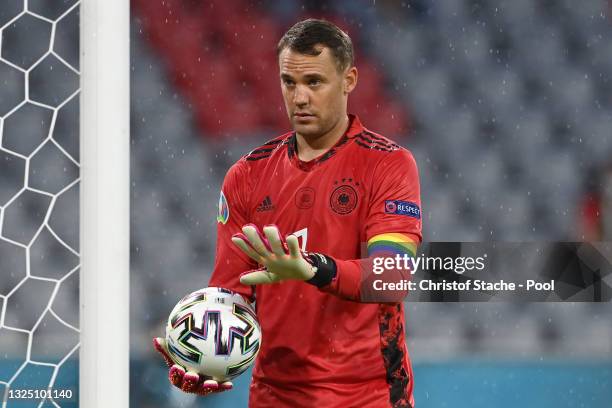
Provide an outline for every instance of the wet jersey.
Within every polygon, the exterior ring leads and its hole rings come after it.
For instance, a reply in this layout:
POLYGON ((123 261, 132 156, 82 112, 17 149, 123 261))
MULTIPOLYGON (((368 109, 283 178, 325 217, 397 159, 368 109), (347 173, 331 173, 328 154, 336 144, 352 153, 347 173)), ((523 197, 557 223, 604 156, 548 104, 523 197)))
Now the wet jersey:
POLYGON ((218 239, 215 267, 209 285, 231 289, 256 302, 256 311, 262 330, 262 345, 255 364, 250 392, 250 407, 412 407, 412 372, 404 337, 404 312, 402 303, 389 304, 361 303, 359 297, 359 277, 344 272, 341 261, 362 258, 362 245, 378 234, 397 233, 409 235, 419 242, 421 238, 420 198, 417 168, 411 153, 383 136, 368 131, 355 116, 350 115, 349 127, 334 147, 318 158, 308 162, 299 161, 295 133, 288 133, 266 143, 240 159, 227 173, 219 202, 218 239), (244 286, 238 281, 241 273, 259 267, 231 242, 231 238, 247 222, 261 227, 274 223, 285 236, 292 233, 298 237, 303 250, 322 253, 338 261, 337 275, 333 283, 321 288, 302 281, 290 281, 254 287, 244 286), (419 216, 398 212, 393 206, 397 202, 408 203, 419 211, 419 216))

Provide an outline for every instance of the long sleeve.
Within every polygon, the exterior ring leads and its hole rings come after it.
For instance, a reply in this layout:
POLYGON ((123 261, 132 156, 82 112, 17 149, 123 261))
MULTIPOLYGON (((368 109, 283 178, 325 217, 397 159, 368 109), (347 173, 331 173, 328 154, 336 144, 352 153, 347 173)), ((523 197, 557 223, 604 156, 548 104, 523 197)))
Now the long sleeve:
POLYGON ((244 160, 240 160, 230 168, 224 180, 219 200, 219 212, 217 218, 217 241, 215 263, 209 286, 222 287, 241 294, 250 301, 254 301, 254 288, 239 283, 240 274, 258 266, 231 242, 232 235, 241 231, 242 225, 246 224, 248 219, 248 169, 244 160))

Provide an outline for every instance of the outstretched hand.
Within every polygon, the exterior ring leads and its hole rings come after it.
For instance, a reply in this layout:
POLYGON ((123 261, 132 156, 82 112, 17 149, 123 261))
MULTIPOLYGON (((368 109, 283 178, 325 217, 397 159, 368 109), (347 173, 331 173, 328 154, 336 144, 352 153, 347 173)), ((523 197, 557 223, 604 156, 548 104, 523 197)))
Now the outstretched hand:
POLYGON ((240 282, 245 285, 266 284, 278 282, 284 280, 301 280, 305 281, 313 278, 317 270, 302 253, 299 247, 298 238, 294 235, 289 235, 283 239, 276 225, 268 225, 263 228, 263 233, 253 224, 247 224, 242 227, 242 232, 232 235, 232 242, 236 245, 248 256, 265 268, 249 271, 241 275, 240 282))
POLYGON ((154 347, 162 356, 166 364, 169 368, 169 380, 174 386, 187 393, 191 393, 203 396, 213 393, 223 392, 233 388, 232 382, 228 381, 220 383, 214 380, 209 379, 194 372, 187 371, 181 366, 175 363, 170 356, 165 339, 157 337, 153 339, 154 347))

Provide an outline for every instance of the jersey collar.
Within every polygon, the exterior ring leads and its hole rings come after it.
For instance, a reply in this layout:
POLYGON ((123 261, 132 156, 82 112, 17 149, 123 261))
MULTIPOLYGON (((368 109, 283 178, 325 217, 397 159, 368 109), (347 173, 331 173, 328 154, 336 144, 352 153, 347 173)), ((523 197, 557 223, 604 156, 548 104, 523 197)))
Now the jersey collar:
POLYGON ((326 152, 320 156, 312 160, 306 162, 299 159, 297 153, 297 141, 295 132, 292 133, 289 140, 287 152, 289 160, 299 168, 305 171, 309 171, 320 163, 324 162, 333 156, 352 139, 363 132, 364 129, 357 115, 349 114, 349 125, 343 136, 339 139, 337 143, 326 152))
POLYGON ((364 131, 364 128, 358 116, 357 115, 349 114, 349 125, 347 131, 345 132, 345 136, 349 138, 353 138, 364 131))

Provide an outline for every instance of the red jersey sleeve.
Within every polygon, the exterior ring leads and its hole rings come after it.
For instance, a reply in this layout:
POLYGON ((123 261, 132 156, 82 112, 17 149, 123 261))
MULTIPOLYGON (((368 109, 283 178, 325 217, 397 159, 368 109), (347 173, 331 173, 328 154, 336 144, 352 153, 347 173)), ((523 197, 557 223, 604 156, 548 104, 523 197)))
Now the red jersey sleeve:
POLYGON ((420 188, 417 165, 413 155, 407 150, 401 149, 390 154, 380 161, 374 170, 372 183, 373 187, 368 213, 365 224, 366 242, 376 235, 387 233, 401 233, 413 236, 420 243, 422 239, 422 222, 420 192, 420 188))
MULTIPOLYGON (((364 226, 365 231, 366 243, 375 236, 387 233, 398 233, 407 235, 413 239, 415 243, 420 243, 422 239, 421 229, 422 225, 420 194, 420 188, 416 163, 411 153, 403 148, 384 157, 376 166, 373 171, 371 197, 364 226)), ((331 283, 321 288, 324 292, 332 293, 347 299, 358 301, 363 300, 360 291, 362 275, 361 270, 371 270, 370 260, 367 258, 355 260, 341 260, 333 258, 336 264, 336 275, 331 283)))
POLYGON ((248 168, 246 162, 242 159, 229 169, 224 180, 219 200, 219 210, 217 218, 217 241, 215 263, 209 286, 222 287, 241 294, 252 302, 254 298, 254 288, 240 283, 239 278, 241 273, 256 268, 257 264, 232 243, 231 239, 232 235, 241 231, 241 227, 248 222, 248 168))

